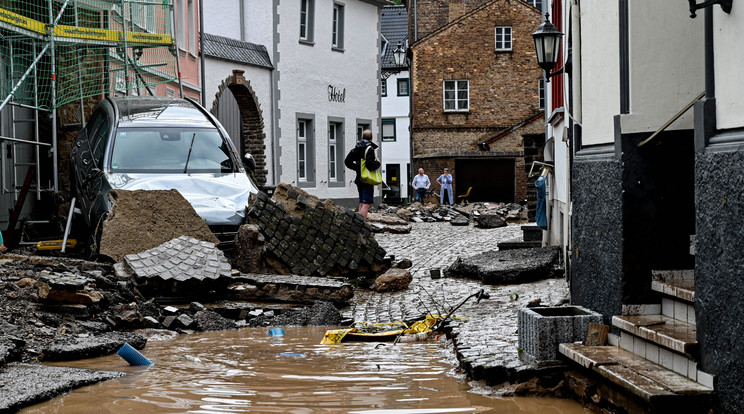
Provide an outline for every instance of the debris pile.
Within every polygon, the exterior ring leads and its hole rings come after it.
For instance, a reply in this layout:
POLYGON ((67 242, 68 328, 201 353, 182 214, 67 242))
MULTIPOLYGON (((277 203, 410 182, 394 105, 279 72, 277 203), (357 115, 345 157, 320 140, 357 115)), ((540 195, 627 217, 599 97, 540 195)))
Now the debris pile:
MULTIPOLYGON (((502 227, 510 223, 526 223, 528 219, 528 211, 526 206, 514 203, 473 203, 465 205, 456 205, 452 206, 437 204, 424 204, 415 201, 410 206, 402 207, 392 207, 382 204, 377 211, 380 216, 387 217, 396 217, 405 222, 448 222, 454 226, 467 226, 472 220, 478 227, 489 228, 502 227)), ((370 220, 374 222, 383 222, 382 218, 378 220, 374 214, 370 220)))
POLYGON ((222 251, 217 248, 214 243, 203 241, 187 236, 182 236, 166 242, 154 248, 125 256, 126 269, 132 274, 135 285, 143 292, 151 296, 156 293, 191 291, 196 297, 200 293, 226 286, 231 275, 231 267, 222 251))
POLYGON ((352 286, 342 281, 329 278, 323 278, 289 275, 241 274, 234 278, 235 282, 228 287, 227 299, 249 301, 272 301, 311 304, 318 300, 330 302, 339 307, 346 306, 354 294, 352 286))
POLYGON ((389 268, 384 261, 386 253, 374 238, 372 229, 362 216, 352 211, 336 205, 328 200, 322 202, 298 188, 281 183, 276 189, 273 198, 261 192, 252 199, 248 215, 252 222, 257 225, 266 242, 264 247, 267 270, 271 273, 287 274, 291 273, 306 276, 350 276, 380 274, 389 268))
POLYGON ((192 206, 176 189, 171 190, 112 190, 108 192, 112 207, 106 219, 102 224, 99 254, 110 258, 117 262, 122 261, 124 256, 157 247, 173 239, 184 235, 216 244, 220 243, 206 224, 197 214, 192 206))

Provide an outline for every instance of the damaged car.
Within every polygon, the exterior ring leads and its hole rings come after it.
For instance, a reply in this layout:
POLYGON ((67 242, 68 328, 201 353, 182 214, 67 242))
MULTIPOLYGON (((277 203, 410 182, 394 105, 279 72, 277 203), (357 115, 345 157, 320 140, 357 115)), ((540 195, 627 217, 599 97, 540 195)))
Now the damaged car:
POLYGON ((107 193, 112 189, 131 190, 178 190, 221 241, 229 242, 245 219, 245 211, 250 195, 257 193, 257 187, 249 175, 256 166, 249 154, 241 158, 229 137, 217 119, 192 99, 149 97, 107 97, 99 103, 85 127, 79 132, 71 152, 71 188, 80 212, 84 218, 85 230, 90 237, 91 251, 95 252, 102 222, 112 207, 107 193))

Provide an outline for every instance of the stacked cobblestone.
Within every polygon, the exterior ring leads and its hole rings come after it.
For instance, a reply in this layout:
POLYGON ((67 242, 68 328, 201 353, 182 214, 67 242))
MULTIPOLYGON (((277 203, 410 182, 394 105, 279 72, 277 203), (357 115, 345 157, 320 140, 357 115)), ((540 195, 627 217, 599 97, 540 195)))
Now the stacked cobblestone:
POLYGON ((283 185, 279 190, 295 203, 289 212, 285 205, 270 198, 264 193, 260 192, 252 201, 248 214, 253 223, 258 225, 266 240, 265 251, 268 258, 277 262, 286 269, 272 269, 307 276, 320 276, 353 274, 360 275, 379 274, 388 269, 384 261, 386 253, 374 238, 372 229, 359 214, 329 202, 319 203, 304 195, 302 191, 296 188, 283 185))

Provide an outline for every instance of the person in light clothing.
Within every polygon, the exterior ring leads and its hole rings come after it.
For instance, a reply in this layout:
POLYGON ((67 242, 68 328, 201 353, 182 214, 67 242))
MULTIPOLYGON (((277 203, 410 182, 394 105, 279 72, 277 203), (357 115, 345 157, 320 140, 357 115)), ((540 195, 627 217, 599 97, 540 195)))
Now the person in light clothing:
POLYGON ((453 199, 452 184, 453 180, 452 175, 448 173, 448 169, 444 167, 443 174, 436 180, 441 184, 440 197, 440 204, 444 204, 444 196, 446 190, 448 197, 449 201, 449 205, 454 205, 453 199))
POLYGON ((431 183, 428 176, 424 172, 423 168, 419 168, 418 173, 413 179, 412 186, 416 194, 414 201, 425 202, 425 196, 427 191, 430 187, 431 183))

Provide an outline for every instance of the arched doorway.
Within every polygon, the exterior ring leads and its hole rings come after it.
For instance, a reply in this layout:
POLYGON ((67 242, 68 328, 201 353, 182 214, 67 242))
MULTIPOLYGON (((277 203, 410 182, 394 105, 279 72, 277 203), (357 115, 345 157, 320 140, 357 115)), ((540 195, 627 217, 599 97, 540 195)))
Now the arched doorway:
POLYGON ((244 71, 234 70, 233 75, 224 80, 219 87, 211 111, 223 125, 241 154, 251 153, 256 162, 255 178, 258 185, 266 185, 268 171, 266 165, 264 122, 262 113, 258 99, 250 84, 243 76, 244 71))

